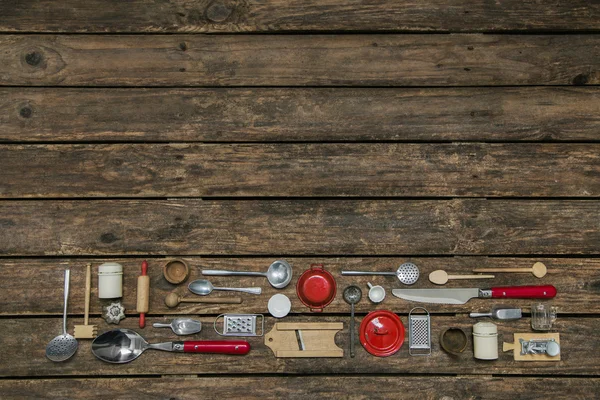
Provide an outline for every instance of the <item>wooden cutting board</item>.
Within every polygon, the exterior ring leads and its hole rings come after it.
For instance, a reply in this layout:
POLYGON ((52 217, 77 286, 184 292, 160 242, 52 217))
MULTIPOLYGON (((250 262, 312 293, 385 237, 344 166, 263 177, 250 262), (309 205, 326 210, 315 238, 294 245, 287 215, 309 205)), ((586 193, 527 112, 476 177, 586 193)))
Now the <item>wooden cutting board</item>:
POLYGON ((553 339, 560 345, 559 333, 514 333, 514 343, 503 342, 503 351, 505 352, 513 350, 513 356, 515 361, 560 361, 560 353, 556 356, 552 357, 546 354, 531 354, 521 355, 521 348, 520 339, 527 341, 534 339, 553 339))
POLYGON ((335 337, 336 333, 343 329, 343 323, 276 323, 271 331, 265 335, 265 343, 274 353, 276 357, 288 358, 297 357, 343 357, 343 350, 335 345, 335 337))

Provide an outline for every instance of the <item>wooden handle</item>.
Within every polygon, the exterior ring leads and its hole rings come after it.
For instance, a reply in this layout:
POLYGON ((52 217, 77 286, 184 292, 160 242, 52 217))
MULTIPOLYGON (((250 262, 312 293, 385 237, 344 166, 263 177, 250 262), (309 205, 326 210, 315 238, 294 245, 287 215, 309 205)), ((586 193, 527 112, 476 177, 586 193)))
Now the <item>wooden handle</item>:
POLYGON ((473 269, 473 272, 479 273, 486 272, 509 272, 526 273, 530 273, 532 272, 532 268, 480 268, 476 269, 473 269))
POLYGON ((448 275, 448 279, 450 280, 467 279, 488 279, 495 278, 495 276, 493 275, 448 275))
POLYGON ((242 297, 226 298, 215 298, 197 299, 183 298, 179 297, 179 302, 190 303, 197 303, 220 304, 242 304, 242 297))
POLYGON ((503 352, 508 352, 506 351, 514 350, 515 348, 515 343, 511 343, 503 342, 503 352))
POLYGON ((86 271, 85 292, 85 308, 84 321, 84 325, 88 325, 89 317, 90 296, 91 288, 91 265, 89 262, 86 267, 86 271))

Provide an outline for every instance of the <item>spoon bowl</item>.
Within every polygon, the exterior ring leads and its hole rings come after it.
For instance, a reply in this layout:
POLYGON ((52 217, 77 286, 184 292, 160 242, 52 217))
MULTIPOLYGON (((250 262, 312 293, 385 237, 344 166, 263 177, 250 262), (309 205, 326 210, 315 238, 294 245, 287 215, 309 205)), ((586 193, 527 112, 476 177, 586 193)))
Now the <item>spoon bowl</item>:
POLYGON ((273 262, 269 267, 266 276, 270 284, 275 288, 280 289, 286 287, 290 282, 292 278, 292 268, 290 264, 283 260, 273 262))

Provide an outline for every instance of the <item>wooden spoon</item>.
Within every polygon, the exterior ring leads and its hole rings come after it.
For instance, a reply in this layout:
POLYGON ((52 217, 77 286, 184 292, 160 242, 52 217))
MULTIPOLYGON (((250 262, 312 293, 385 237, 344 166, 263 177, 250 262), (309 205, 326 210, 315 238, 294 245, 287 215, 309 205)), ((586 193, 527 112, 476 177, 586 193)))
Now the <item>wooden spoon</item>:
POLYGON ((544 277, 547 273, 547 269, 545 265, 541 262, 537 262, 530 268, 482 268, 474 269, 473 272, 505 272, 528 273, 532 273, 535 277, 540 278, 544 277))
POLYGON ((494 278, 494 275, 448 275, 446 271, 442 270, 436 270, 429 274, 429 280, 435 284, 442 285, 447 284, 448 280, 467 279, 483 279, 494 278))
POLYGON ((240 297, 226 298, 183 298, 172 292, 168 294, 165 298, 165 303, 167 307, 172 308, 177 307, 181 303, 199 303, 222 304, 238 304, 242 303, 242 299, 240 297))

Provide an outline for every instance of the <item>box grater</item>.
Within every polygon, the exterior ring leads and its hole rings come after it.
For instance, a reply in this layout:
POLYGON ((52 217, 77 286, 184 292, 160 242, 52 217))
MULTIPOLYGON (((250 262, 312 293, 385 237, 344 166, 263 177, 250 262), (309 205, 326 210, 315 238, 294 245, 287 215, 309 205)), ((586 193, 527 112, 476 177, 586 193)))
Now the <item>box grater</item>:
POLYGON ((226 336, 263 336, 264 332, 264 316, 261 314, 221 314, 214 320, 214 329, 219 335, 226 336), (221 332, 217 328, 217 323, 220 318, 223 318, 223 327, 221 332), (260 317, 260 335, 257 331, 258 327, 258 320, 260 317))
POLYGON ((431 355, 431 342, 430 319, 430 315, 428 311, 421 307, 414 307, 409 313, 408 320, 409 318, 409 354, 413 356, 426 356, 431 355), (414 310, 421 310, 425 312, 425 314, 414 314, 414 310))

